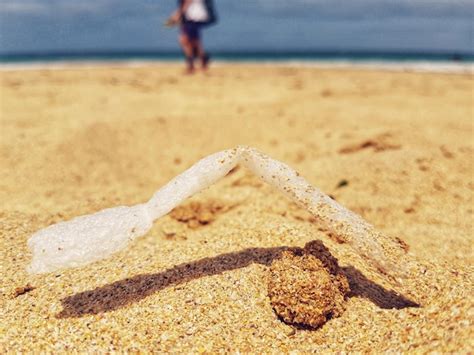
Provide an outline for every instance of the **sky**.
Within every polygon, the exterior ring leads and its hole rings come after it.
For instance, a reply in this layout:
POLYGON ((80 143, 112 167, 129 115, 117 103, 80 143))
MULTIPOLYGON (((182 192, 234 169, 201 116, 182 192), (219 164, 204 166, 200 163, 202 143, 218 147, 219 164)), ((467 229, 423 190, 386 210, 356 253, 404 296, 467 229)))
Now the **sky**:
MULTIPOLYGON (((218 24, 204 31, 205 44, 212 50, 233 51, 251 50, 270 51, 366 50, 385 51, 448 52, 474 53, 473 27, 474 17, 474 0, 214 0, 219 18, 218 24)), ((0 0, 0 53, 20 52, 137 50, 178 51, 177 30, 164 28, 163 23, 176 6, 176 0, 0 0)))

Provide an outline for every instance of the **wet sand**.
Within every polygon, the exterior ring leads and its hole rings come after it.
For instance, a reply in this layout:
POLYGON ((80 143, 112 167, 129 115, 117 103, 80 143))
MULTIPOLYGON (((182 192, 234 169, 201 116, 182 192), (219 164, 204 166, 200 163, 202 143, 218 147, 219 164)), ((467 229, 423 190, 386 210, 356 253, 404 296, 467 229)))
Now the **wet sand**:
POLYGON ((116 67, 46 69, 1 71, 0 270, 0 351, 25 351, 134 351, 213 352, 218 350, 250 352, 395 351, 433 351, 470 352, 474 350, 473 309, 473 128, 473 78, 465 74, 410 73, 369 70, 243 65, 220 65, 207 75, 183 76, 180 64, 116 67), (310 215, 244 169, 239 169, 155 223, 152 230, 125 250, 108 259, 84 267, 43 275, 27 275, 25 268, 31 258, 25 242, 32 233, 48 225, 115 205, 145 202, 163 184, 207 154, 241 144, 253 146, 295 168, 313 184, 375 225, 381 232, 398 237, 408 244, 409 250, 427 268, 395 287, 352 250, 334 239, 310 215), (340 317, 333 318, 316 330, 285 324, 274 312, 268 295, 269 267, 287 248, 300 247, 313 240, 321 240, 339 263, 351 289, 340 317))

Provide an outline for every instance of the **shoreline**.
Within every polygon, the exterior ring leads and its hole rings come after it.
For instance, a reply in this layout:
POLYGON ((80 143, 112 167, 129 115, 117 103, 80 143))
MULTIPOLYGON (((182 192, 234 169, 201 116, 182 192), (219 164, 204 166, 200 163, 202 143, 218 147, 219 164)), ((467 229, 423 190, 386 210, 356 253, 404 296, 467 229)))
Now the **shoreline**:
MULTIPOLYGON (((469 62, 457 63, 449 61, 379 61, 375 60, 363 61, 338 60, 334 61, 314 60, 262 60, 264 61, 252 60, 239 61, 233 60, 219 60, 213 61, 213 66, 219 67, 241 65, 248 66, 282 67, 305 68, 338 69, 353 69, 375 71, 417 72, 436 73, 459 74, 474 74, 474 62, 469 62)), ((37 70, 49 69, 47 70, 83 69, 104 68, 108 67, 143 68, 154 66, 165 66, 182 65, 182 60, 144 60, 140 59, 136 60, 75 60, 32 62, 0 63, 0 71, 37 70)))

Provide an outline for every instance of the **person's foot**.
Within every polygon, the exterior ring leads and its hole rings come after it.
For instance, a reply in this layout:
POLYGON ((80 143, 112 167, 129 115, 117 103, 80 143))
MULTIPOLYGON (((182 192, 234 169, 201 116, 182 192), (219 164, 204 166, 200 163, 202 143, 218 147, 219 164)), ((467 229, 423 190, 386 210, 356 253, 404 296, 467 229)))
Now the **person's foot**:
POLYGON ((186 67, 185 74, 189 75, 194 73, 194 62, 193 58, 187 57, 186 60, 186 67))
POLYGON ((186 75, 190 75, 194 74, 195 70, 194 67, 186 67, 185 71, 184 69, 184 74, 186 75))
POLYGON ((205 70, 208 68, 210 60, 210 56, 206 53, 201 59, 201 61, 202 69, 205 70))

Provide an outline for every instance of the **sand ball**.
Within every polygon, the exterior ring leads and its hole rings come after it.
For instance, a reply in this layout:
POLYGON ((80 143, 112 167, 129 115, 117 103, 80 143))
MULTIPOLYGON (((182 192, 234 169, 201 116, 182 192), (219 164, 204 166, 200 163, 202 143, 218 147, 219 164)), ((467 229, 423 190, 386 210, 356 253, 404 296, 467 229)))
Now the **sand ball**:
POLYGON ((274 260, 269 271, 268 293, 272 307, 278 316, 286 323, 313 328, 318 328, 332 318, 340 316, 345 308, 345 299, 350 290, 347 279, 339 267, 337 261, 320 241, 315 241, 307 244, 304 249, 296 249, 283 252, 280 258, 274 260))

